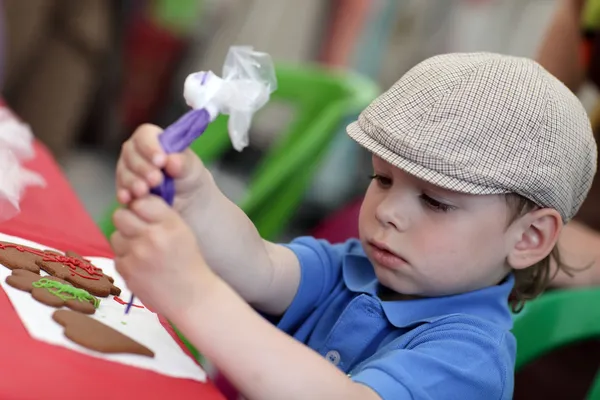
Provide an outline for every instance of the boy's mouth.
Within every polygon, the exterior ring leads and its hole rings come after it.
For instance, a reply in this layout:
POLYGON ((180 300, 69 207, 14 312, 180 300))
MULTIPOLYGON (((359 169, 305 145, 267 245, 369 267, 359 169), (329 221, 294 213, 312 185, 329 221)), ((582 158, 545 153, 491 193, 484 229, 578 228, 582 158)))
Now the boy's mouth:
POLYGON ((373 241, 368 241, 367 244, 369 248, 371 254, 375 262, 386 268, 392 269, 396 269, 407 265, 407 261, 402 257, 393 251, 384 243, 373 241))

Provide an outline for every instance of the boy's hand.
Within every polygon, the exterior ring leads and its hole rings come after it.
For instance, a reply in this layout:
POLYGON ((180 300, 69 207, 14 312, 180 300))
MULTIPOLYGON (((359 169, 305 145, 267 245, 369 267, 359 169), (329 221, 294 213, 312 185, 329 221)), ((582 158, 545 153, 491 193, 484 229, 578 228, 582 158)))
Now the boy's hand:
POLYGON ((197 245, 193 233, 176 212, 157 196, 147 196, 133 201, 128 209, 117 210, 113 217, 116 231, 111 238, 111 243, 115 256, 116 269, 126 282, 129 289, 149 307, 168 318, 179 312, 184 311, 188 305, 194 303, 194 298, 207 292, 206 289, 217 279, 215 274, 208 268, 197 245))
POLYGON ((152 187, 159 185, 163 179, 163 169, 175 179, 176 189, 176 208, 182 208, 182 205, 177 203, 190 197, 200 186, 206 170, 200 159, 193 154, 189 149, 181 153, 173 154, 166 154, 161 147, 158 137, 163 130, 156 126, 147 124, 139 127, 127 141, 123 144, 121 153, 117 164, 116 178, 117 186, 117 199, 122 204, 128 204, 133 200, 147 195, 152 187))

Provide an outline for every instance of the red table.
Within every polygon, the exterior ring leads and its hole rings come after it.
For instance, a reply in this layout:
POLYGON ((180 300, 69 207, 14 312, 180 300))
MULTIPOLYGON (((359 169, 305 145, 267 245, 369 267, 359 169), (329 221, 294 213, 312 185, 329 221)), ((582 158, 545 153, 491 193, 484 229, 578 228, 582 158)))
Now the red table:
MULTIPOLYGON (((2 318, 0 334, 0 399, 98 398, 102 392, 109 399, 152 399, 157 398, 192 399, 224 399, 221 393, 210 383, 204 384, 192 380, 171 378, 152 372, 90 357, 64 348, 44 343, 31 338, 22 324, 5 293, 0 288, 0 314, 2 318)), ((47 149, 36 142, 36 158, 27 164, 29 168, 42 174, 47 182, 46 188, 28 188, 21 204, 21 213, 13 219, 0 225, 0 232, 20 237, 63 250, 70 249, 88 256, 111 256, 111 250, 107 241, 86 211, 47 149)), ((173 331, 166 325, 172 335, 173 331)))

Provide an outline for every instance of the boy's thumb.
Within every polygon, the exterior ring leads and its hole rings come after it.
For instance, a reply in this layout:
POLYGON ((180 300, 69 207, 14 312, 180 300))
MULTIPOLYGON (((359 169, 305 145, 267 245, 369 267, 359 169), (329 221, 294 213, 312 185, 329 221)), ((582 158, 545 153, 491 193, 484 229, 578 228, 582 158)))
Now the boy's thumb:
POLYGON ((189 149, 181 153, 175 153, 168 155, 167 160, 165 167, 165 171, 167 174, 175 179, 185 178, 194 173, 194 162, 197 158, 189 149))

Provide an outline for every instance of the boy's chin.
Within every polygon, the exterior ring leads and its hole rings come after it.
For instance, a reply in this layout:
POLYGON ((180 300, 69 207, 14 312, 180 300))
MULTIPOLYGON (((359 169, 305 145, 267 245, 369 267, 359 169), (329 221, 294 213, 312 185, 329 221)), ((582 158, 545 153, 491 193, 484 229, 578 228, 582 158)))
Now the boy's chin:
POLYGON ((405 295, 422 297, 422 290, 416 284, 406 277, 400 277, 397 273, 384 267, 378 266, 377 264, 373 264, 376 277, 381 285, 394 292, 405 295))

